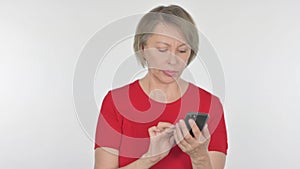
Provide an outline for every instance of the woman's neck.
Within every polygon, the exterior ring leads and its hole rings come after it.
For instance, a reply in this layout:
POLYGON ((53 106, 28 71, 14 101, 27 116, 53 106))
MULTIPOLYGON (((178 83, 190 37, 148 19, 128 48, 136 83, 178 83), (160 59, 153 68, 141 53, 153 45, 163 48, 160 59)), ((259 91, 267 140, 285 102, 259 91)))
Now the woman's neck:
POLYGON ((163 83, 157 79, 147 74, 146 76, 139 81, 140 85, 144 91, 150 98, 159 102, 165 103, 169 103, 175 101, 181 97, 184 94, 188 87, 188 82, 187 82, 182 79, 174 80, 173 82, 167 83, 163 83))

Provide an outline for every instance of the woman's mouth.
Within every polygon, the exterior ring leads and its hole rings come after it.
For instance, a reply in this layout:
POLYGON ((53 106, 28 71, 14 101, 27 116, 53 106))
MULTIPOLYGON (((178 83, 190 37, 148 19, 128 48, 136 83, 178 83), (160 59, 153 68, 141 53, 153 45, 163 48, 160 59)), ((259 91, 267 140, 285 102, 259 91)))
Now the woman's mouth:
POLYGON ((166 70, 162 70, 162 72, 166 75, 170 77, 176 76, 178 73, 178 71, 166 70))

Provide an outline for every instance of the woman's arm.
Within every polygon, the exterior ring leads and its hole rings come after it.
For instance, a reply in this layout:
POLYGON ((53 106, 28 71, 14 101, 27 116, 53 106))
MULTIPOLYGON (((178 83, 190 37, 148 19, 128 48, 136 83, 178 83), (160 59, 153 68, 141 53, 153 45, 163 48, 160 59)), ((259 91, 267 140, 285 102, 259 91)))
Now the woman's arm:
POLYGON ((114 169, 118 168, 118 151, 116 149, 101 147, 95 150, 95 160, 94 169, 114 169))
POLYGON ((225 166, 226 156, 225 154, 221 152, 211 151, 209 151, 207 156, 203 156, 200 158, 195 158, 191 159, 192 161, 192 163, 193 169, 224 169, 225 166))
MULTIPOLYGON (((150 137, 150 143, 149 148, 147 153, 146 153, 139 159, 120 169, 147 169, 154 165, 166 156, 167 156, 174 143, 174 139, 173 134, 174 127, 172 124, 165 122, 159 122, 157 126, 154 126, 148 129, 150 137)), ((95 149, 95 169, 117 169, 119 165, 118 160, 119 154, 118 150, 105 147, 95 149)))
POLYGON ((226 160, 226 155, 224 153, 215 151, 209 151, 210 160, 212 164, 212 168, 215 169, 224 169, 226 160))
MULTIPOLYGON (((119 169, 118 156, 118 150, 110 148, 105 148, 101 147, 103 148, 97 148, 95 151, 95 164, 94 169, 119 169)), ((141 158, 137 160, 124 167, 119 168, 121 169, 147 169, 154 165, 155 161, 152 161, 148 158, 141 158)))

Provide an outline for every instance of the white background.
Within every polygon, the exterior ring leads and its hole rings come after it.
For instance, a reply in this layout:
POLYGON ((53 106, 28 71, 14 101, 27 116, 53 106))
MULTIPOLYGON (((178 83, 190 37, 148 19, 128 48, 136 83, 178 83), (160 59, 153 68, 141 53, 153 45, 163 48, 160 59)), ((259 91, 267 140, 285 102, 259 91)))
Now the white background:
MULTIPOLYGON (((163 3, 155 1, 107 1, 109 2, 75 0, 63 1, 48 1, 32 0, 24 1, 0 0, 0 138, 0 168, 10 169, 29 168, 70 168, 74 169, 93 168, 93 143, 83 131, 78 121, 73 103, 72 90, 72 79, 77 59, 86 42, 102 27, 122 17, 146 12, 159 4, 171 4, 167 0, 163 3)), ((207 1, 202 0, 193 2, 179 1, 175 4, 181 5, 191 13, 199 27, 211 41, 217 50, 224 70, 226 85, 226 98, 224 104, 229 137, 229 148, 226 169, 279 168, 300 168, 298 160, 300 154, 298 146, 300 140, 299 127, 300 113, 298 109, 300 98, 300 55, 299 48, 300 42, 299 1, 260 0, 242 1, 237 0, 217 1, 207 1)))

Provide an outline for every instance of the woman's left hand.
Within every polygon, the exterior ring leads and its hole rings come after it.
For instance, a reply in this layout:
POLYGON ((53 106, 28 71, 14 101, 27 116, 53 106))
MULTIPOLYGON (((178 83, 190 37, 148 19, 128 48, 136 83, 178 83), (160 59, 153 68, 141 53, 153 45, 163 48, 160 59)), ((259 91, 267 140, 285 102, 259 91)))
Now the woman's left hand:
POLYGON ((192 128, 192 132, 193 132, 195 137, 192 137, 189 132, 185 123, 182 119, 176 125, 176 127, 174 131, 174 137, 177 144, 181 149, 182 151, 186 153, 190 156, 192 160, 196 160, 207 159, 208 153, 208 147, 210 140, 210 134, 207 126, 206 124, 202 131, 201 132, 196 123, 191 119, 190 118, 189 123, 192 128))

